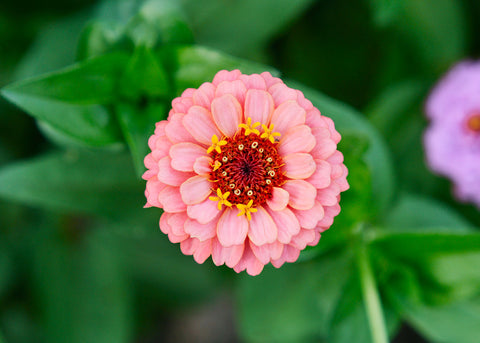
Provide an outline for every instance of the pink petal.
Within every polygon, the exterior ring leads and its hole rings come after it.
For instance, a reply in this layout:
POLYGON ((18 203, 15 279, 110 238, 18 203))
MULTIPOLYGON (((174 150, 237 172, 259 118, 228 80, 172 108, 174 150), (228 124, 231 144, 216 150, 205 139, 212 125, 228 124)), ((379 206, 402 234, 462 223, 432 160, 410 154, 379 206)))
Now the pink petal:
POLYGON ((292 127, 304 124, 305 120, 305 110, 298 105, 295 101, 288 101, 283 103, 278 107, 274 111, 271 119, 271 123, 274 124, 274 131, 279 133, 284 134, 292 127))
POLYGON ((172 233, 170 233, 169 232, 168 237, 171 243, 179 243, 189 238, 190 237, 186 234, 178 236, 172 233))
POLYGON ((184 231, 192 237, 198 238, 201 242, 202 241, 213 238, 216 234, 216 222, 213 220, 206 224, 201 224, 197 221, 190 218, 186 220, 184 227, 184 231))
POLYGON ((163 233, 168 235, 168 234, 172 232, 172 228, 168 222, 169 218, 175 214, 171 213, 164 212, 161 216, 160 218, 159 225, 160 229, 163 233))
POLYGON ((281 211, 274 211, 267 209, 272 218, 276 225, 278 230, 278 238, 277 238, 280 243, 287 244, 290 242, 292 237, 300 232, 300 227, 299 222, 294 213, 290 209, 286 208, 281 211))
POLYGON ((181 212, 185 211, 187 208, 186 204, 182 201, 179 189, 180 188, 176 187, 166 186, 158 195, 158 199, 162 206, 165 212, 170 212, 174 213, 181 212))
POLYGON ((180 246, 181 252, 185 255, 191 255, 194 253, 195 249, 195 243, 199 240, 197 240, 194 238, 189 238, 180 242, 180 246))
POLYGON ((212 82, 213 85, 217 86, 223 81, 231 81, 235 80, 239 78, 241 74, 240 70, 236 69, 231 71, 223 70, 219 71, 215 76, 212 82))
POLYGON ((195 219, 202 224, 208 224, 211 220, 215 219, 220 212, 217 207, 217 203, 207 198, 207 199, 200 203, 195 205, 191 205, 187 207, 187 213, 190 218, 195 219))
POLYGON ((240 212, 235 208, 232 209, 226 209, 220 218, 217 225, 217 237, 219 241, 222 245, 227 247, 241 244, 244 242, 247 235, 249 225, 246 216, 236 216, 240 212))
POLYGON ((207 146, 211 146, 211 138, 215 133, 220 139, 221 135, 220 132, 216 126, 210 113, 205 108, 198 106, 192 106, 185 117, 184 117, 182 122, 187 131, 199 142, 207 146))
POLYGON ((312 108, 306 111, 306 124, 310 127, 324 127, 328 128, 328 124, 327 126, 323 119, 323 118, 320 113, 320 111, 316 108, 312 108))
POLYGON ((226 94, 214 99, 211 106, 213 118, 216 124, 223 134, 229 137, 234 136, 238 129, 238 125, 242 122, 242 109, 240 104, 235 97, 230 94, 226 94))
POLYGON ((157 207, 162 207, 161 203, 159 202, 158 197, 159 193, 165 188, 167 187, 167 185, 159 181, 158 180, 156 176, 153 177, 147 181, 147 184, 145 194, 147 201, 148 204, 157 207))
POLYGON ((152 176, 157 174, 158 172, 158 160, 154 159, 151 152, 144 159, 144 164, 147 169, 148 169, 142 176, 143 179, 146 180, 150 179, 152 176))
POLYGON ((275 268, 279 268, 286 262, 291 262, 289 263, 295 262, 298 258, 300 254, 300 250, 290 245, 285 245, 283 251, 282 255, 279 259, 270 261, 275 268))
POLYGON ((190 173, 187 173, 176 170, 171 167, 171 157, 167 156, 158 161, 158 172, 157 176, 160 181, 168 185, 173 186, 179 186, 186 180, 194 174, 190 173))
POLYGON ((339 151, 335 151, 326 161, 332 164, 340 164, 344 162, 344 158, 343 154, 339 151))
POLYGON ((311 242, 306 245, 313 246, 317 245, 321 237, 321 236, 320 232, 315 230, 315 239, 311 242))
POLYGON ((252 213, 252 218, 249 223, 248 238, 255 244, 259 246, 269 243, 273 243, 277 238, 277 227, 271 216, 267 212, 262 206, 257 206, 257 212, 252 213))
POLYGON ((294 153, 301 152, 308 153, 315 147, 316 143, 315 137, 313 136, 309 127, 305 125, 301 125, 290 128, 287 132, 281 139, 278 146, 278 152, 282 155, 288 155, 294 153))
POLYGON ((247 90, 244 83, 239 80, 232 81, 224 81, 219 84, 215 92, 215 99, 227 94, 231 95, 239 102, 241 109, 245 101, 245 94, 247 90))
POLYGON ((306 153, 293 153, 295 154, 288 155, 283 158, 285 165, 283 169, 287 177, 293 179, 305 179, 311 176, 315 172, 316 166, 315 162, 310 154, 306 153))
POLYGON ((296 90, 297 96, 297 100, 300 106, 302 106, 307 112, 313 108, 313 106, 311 102, 309 100, 305 98, 304 94, 300 90, 296 90))
POLYGON ((262 124, 268 124, 273 112, 273 100, 271 96, 268 92, 261 90, 253 89, 249 89, 246 95, 245 106, 245 121, 248 117, 252 118, 252 123, 258 122, 262 124))
POLYGON ((324 215, 324 210, 322 205, 320 202, 316 201, 314 206, 308 210, 292 210, 299 222, 301 227, 307 229, 314 229, 319 221, 323 219, 324 215))
POLYGON ((315 231, 313 230, 308 230, 302 229, 299 234, 295 235, 297 236, 292 237, 290 244, 291 245, 301 250, 305 249, 307 245, 311 242, 315 240, 316 236, 315 231))
POLYGON ((283 83, 277 83, 271 86, 268 90, 269 92, 272 96, 274 101, 275 107, 279 106, 283 103, 289 101, 295 101, 296 103, 297 98, 297 94, 295 90, 290 88, 287 86, 282 82, 283 83))
POLYGON ((249 75, 243 74, 240 77, 240 79, 245 85, 247 89, 253 89, 266 90, 267 86, 265 80, 260 75, 256 74, 249 75))
POLYGON ((205 200, 209 196, 212 191, 211 186, 212 188, 211 182, 206 179, 205 176, 197 175, 190 178, 183 183, 180 187, 180 191, 183 202, 188 205, 194 205, 199 203, 205 200))
POLYGON ((263 264, 265 264, 269 263, 270 259, 270 254, 269 245, 267 244, 260 246, 260 247, 254 244, 250 241, 249 240, 250 247, 253 253, 258 260, 263 264))
POLYGON ((325 188, 329 186, 331 181, 331 164, 323 160, 315 160, 316 164, 316 168, 314 174, 309 178, 306 181, 310 183, 315 187, 319 189, 325 188))
POLYGON ((264 266, 255 256, 248 245, 244 247, 245 249, 242 257, 238 264, 234 266, 234 270, 238 273, 246 269, 246 271, 249 275, 254 276, 260 274, 264 266))
POLYGON ((328 117, 322 116, 325 122, 326 121, 331 133, 331 136, 333 140, 337 145, 340 140, 341 140, 341 135, 336 131, 333 120, 332 119, 328 117))
POLYGON ((283 189, 278 187, 273 187, 272 198, 266 201, 270 209, 274 211, 280 211, 284 209, 288 204, 289 197, 289 193, 283 189))
POLYGON ((242 257, 244 250, 244 244, 236 245, 230 247, 226 247, 220 244, 217 239, 212 239, 212 259, 215 265, 219 266, 225 263, 228 267, 232 268, 239 262, 242 257))
POLYGON ((328 138, 324 139, 317 140, 317 143, 313 150, 311 151, 311 155, 316 159, 322 159, 324 160, 331 156, 336 150, 337 146, 332 139, 328 138))
POLYGON ((338 201, 337 197, 340 193, 340 189, 339 185, 334 182, 327 187, 327 188, 318 190, 317 193, 316 199, 324 206, 332 206, 338 203, 338 201))
POLYGON ((188 218, 188 217, 185 212, 181 212, 179 213, 175 213, 168 218, 168 223, 171 228, 171 233, 172 233, 177 236, 181 236, 185 235, 184 227, 185 223, 188 218))
POLYGON ((208 110, 210 110, 210 105, 215 95, 215 86, 209 82, 205 82, 194 92, 192 97, 194 105, 202 106, 203 107, 208 110))
POLYGON ((156 146, 154 150, 152 150, 152 155, 154 159, 159 160, 164 157, 168 155, 170 148, 172 145, 171 141, 165 136, 158 138, 155 143, 156 146))
POLYGON ((156 123, 155 131, 154 132, 155 136, 161 137, 166 135, 165 130, 165 129, 168 123, 168 121, 163 120, 161 121, 156 123))
POLYGON ((303 180, 289 180, 282 186, 289 194, 289 204, 292 208, 300 210, 308 210, 314 206, 315 199, 317 191, 315 187, 311 184, 303 180))
POLYGON ((197 158, 207 155, 206 149, 196 144, 187 142, 175 144, 171 148, 169 154, 172 160, 170 165, 175 169, 181 171, 189 172, 194 170, 193 166, 197 158))
POLYGON ((255 245, 250 241, 250 247, 255 256, 261 263, 265 264, 269 263, 271 259, 279 259, 283 251, 283 244, 277 241, 273 243, 260 246, 255 245))
POLYGON ((282 83, 284 82, 280 79, 276 77, 273 77, 270 72, 262 72, 260 75, 265 81, 267 88, 268 88, 277 83, 282 83))
POLYGON ((195 142, 195 140, 192 136, 186 129, 183 124, 183 120, 186 114, 180 113, 176 113, 169 117, 168 122, 165 128, 166 136, 170 142, 174 143, 173 144, 181 142, 195 142))
POLYGON ((207 156, 201 156, 196 159, 194 164, 193 166, 194 172, 201 175, 204 174, 209 174, 212 170, 211 163, 213 162, 212 158, 211 158, 207 156))
POLYGON ((194 259, 197 263, 202 264, 206 261, 211 254, 212 252, 212 245, 211 240, 201 241, 196 240, 195 243, 195 250, 193 254, 194 259))
POLYGON ((325 215, 323 219, 317 224, 320 228, 324 230, 331 226, 333 223, 333 219, 340 211, 340 207, 338 203, 333 206, 326 206, 324 207, 325 215))
POLYGON ((341 193, 342 192, 348 190, 350 186, 349 185, 346 179, 346 177, 348 174, 348 169, 343 165, 342 164, 343 175, 335 180, 335 184, 336 183, 339 185, 341 193))

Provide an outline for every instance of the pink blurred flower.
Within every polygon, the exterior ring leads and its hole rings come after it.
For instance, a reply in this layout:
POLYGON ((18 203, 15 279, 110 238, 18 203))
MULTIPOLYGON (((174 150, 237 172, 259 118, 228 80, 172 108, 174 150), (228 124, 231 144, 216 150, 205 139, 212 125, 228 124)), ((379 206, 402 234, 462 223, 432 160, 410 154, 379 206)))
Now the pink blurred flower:
POLYGON ((426 112, 431 121, 424 138, 427 161, 432 170, 453 180, 456 195, 460 200, 473 202, 480 208, 480 62, 466 61, 458 64, 444 77, 434 89, 428 99, 426 106, 426 112))
POLYGON ((348 189, 347 169, 343 163, 343 154, 336 149, 340 136, 330 118, 324 117, 300 91, 289 88, 279 79, 268 73, 245 75, 238 71, 219 71, 211 83, 206 82, 197 89, 186 89, 180 97, 173 100, 168 120, 157 123, 155 133, 148 141, 152 152, 145 157, 145 164, 148 169, 143 176, 147 183, 146 189, 147 207, 154 206, 165 209, 160 221, 160 227, 173 243, 179 243, 183 253, 194 257, 195 261, 202 264, 210 255, 216 265, 224 264, 238 272, 245 270, 251 275, 258 275, 270 261, 277 268, 286 262, 295 262, 306 245, 316 245, 323 231, 329 228, 339 211, 340 192, 348 189))

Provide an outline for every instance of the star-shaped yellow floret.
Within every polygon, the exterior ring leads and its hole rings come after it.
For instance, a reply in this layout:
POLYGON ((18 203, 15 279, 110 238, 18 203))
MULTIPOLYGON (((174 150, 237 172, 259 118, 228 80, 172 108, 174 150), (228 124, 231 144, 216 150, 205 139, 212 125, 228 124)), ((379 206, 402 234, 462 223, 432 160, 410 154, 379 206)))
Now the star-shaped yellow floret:
POLYGON ((212 143, 212 145, 208 148, 207 153, 211 153, 214 149, 217 153, 221 153, 221 146, 223 146, 227 144, 227 141, 222 139, 223 140, 219 140, 216 134, 214 134, 211 139, 212 143))
POLYGON ((246 124, 244 123, 239 124, 239 127, 245 129, 245 136, 247 136, 251 133, 255 133, 255 134, 259 135, 259 130, 255 128, 261 124, 258 122, 257 122, 252 125, 252 120, 249 116, 247 119, 247 123, 246 124))
POLYGON ((209 199, 213 201, 218 201, 218 203, 217 205, 219 210, 221 210, 223 205, 230 207, 232 206, 232 202, 231 204, 227 199, 230 194, 230 192, 226 192, 222 194, 220 188, 217 188, 217 196, 210 196, 209 199))
POLYGON ((270 140, 271 144, 275 142, 275 137, 277 137, 281 136, 281 134, 277 132, 273 132, 274 125, 272 123, 269 128, 266 125, 262 124, 262 127, 264 131, 261 135, 261 138, 264 138, 270 140))
POLYGON ((216 161, 212 164, 213 170, 214 171, 215 171, 220 168, 220 167, 222 164, 221 162, 217 161, 216 161))
POLYGON ((245 215, 246 215, 248 220, 250 221, 251 219, 251 213, 253 213, 257 212, 257 209, 251 207, 253 203, 253 200, 250 200, 247 205, 242 204, 238 204, 236 205, 240 212, 239 211, 238 216, 245 215))

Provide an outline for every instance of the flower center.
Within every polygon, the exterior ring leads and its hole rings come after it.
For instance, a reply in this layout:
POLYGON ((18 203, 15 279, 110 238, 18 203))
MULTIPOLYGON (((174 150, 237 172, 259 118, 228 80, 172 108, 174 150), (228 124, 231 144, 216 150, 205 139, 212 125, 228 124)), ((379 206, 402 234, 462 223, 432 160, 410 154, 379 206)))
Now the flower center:
POLYGON ((475 133, 480 133, 480 112, 476 112, 471 115, 468 118, 466 122, 466 125, 469 130, 475 133))
POLYGON ((258 123, 251 125, 250 117, 247 124, 240 124, 239 129, 233 137, 225 137, 219 141, 215 134, 212 138, 212 145, 208 150, 213 160, 213 169, 210 174, 210 179, 216 187, 215 191, 219 197, 209 197, 215 201, 227 200, 231 205, 236 205, 250 219, 250 212, 255 212, 254 207, 262 204, 272 197, 273 188, 282 185, 284 181, 284 175, 281 169, 283 161, 276 149, 277 142, 275 138, 279 133, 272 133, 273 125, 268 128, 263 124, 264 132, 260 135, 259 130, 255 129, 258 123))

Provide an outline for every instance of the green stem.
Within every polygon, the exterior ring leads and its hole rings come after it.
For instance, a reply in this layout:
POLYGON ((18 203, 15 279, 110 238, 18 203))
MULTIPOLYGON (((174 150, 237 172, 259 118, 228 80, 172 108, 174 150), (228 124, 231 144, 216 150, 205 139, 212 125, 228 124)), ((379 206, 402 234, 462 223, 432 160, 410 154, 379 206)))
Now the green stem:
POLYGON ((382 307, 375 280, 371 266, 367 250, 365 246, 364 246, 358 250, 358 263, 360 274, 361 283, 365 307, 369 324, 371 335, 374 343, 389 343, 382 307))

